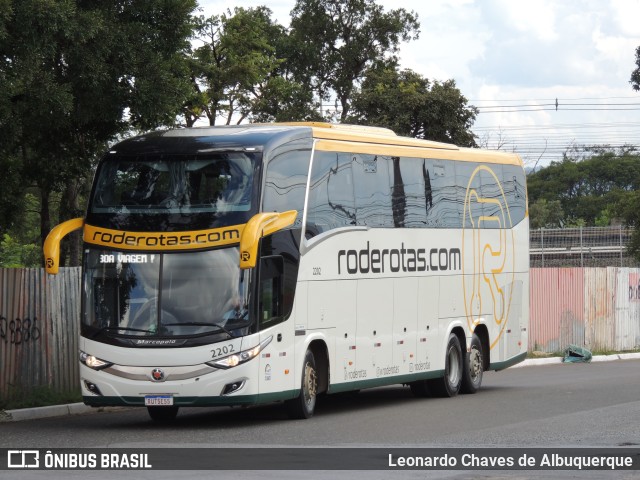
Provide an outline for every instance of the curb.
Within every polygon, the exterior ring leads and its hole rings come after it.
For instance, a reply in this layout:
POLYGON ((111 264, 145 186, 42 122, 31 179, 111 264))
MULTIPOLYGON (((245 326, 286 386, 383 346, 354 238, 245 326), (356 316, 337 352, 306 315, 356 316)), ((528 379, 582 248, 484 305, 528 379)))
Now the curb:
MULTIPOLYGON (((563 357, 548 357, 546 358, 536 358, 528 359, 518 364, 514 365, 508 368, 520 368, 530 366, 534 366, 554 364, 563 364, 563 357)), ((640 353, 620 353, 622 354, 603 355, 593 356, 591 360, 592 363, 622 360, 640 359, 640 353)))
POLYGON ((88 413, 95 409, 80 403, 72 403, 74 404, 57 405, 24 409, 8 410, 4 412, 10 418, 4 421, 18 421, 45 418, 58 416, 75 415, 88 413))
POLYGON ((29 420, 72 415, 79 415, 91 413, 108 412, 117 411, 127 409, 127 407, 94 407, 88 406, 83 403, 67 404, 49 406, 0 411, 0 423, 7 422, 29 420))
MULTIPOLYGON (((129 407, 101 407, 97 408, 88 406, 82 403, 75 403, 73 404, 59 405, 31 408, 11 410, 4 411, 0 410, 0 423, 7 422, 29 420, 61 416, 117 411, 126 409, 129 407)), ((563 364, 563 357, 549 357, 547 358, 527 359, 520 363, 509 367, 510 369, 523 367, 556 364, 563 364)), ((604 362, 608 361, 640 359, 640 353, 624 353, 620 354, 593 356, 591 362, 604 362)))

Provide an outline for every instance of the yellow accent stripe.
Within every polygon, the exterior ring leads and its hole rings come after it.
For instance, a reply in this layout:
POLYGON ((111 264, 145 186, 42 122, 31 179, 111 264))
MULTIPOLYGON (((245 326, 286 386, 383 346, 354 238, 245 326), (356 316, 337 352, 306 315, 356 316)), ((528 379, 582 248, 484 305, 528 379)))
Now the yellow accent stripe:
POLYGON ((391 145, 388 137, 380 137, 381 143, 321 139, 317 140, 315 148, 320 151, 335 152, 343 152, 392 156, 452 160, 493 164, 506 164, 522 166, 521 158, 515 154, 510 154, 477 149, 457 148, 447 144, 439 144, 432 142, 416 141, 413 145, 407 141, 405 145, 391 145))
POLYGON ((356 142, 388 144, 396 145, 415 146, 426 148, 435 148, 456 150, 460 147, 450 143, 439 142, 411 137, 398 136, 392 130, 385 128, 354 125, 342 124, 328 124, 330 128, 317 128, 319 125, 313 125, 313 134, 314 138, 318 138, 356 142))
POLYGON ((90 244, 126 250, 149 251, 179 251, 203 249, 228 245, 239 244, 245 225, 238 225, 205 230, 173 232, 133 232, 108 229, 89 225, 85 225, 84 232, 84 241, 90 244))

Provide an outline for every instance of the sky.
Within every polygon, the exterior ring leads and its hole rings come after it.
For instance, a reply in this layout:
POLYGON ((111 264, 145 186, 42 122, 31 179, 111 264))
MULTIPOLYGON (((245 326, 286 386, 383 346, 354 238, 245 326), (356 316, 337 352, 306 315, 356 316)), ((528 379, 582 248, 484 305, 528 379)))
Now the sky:
MULTIPOLYGON (((472 129, 482 146, 519 152, 528 167, 541 166, 562 158, 562 153, 572 146, 609 144, 613 146, 632 145, 640 146, 640 93, 633 90, 629 82, 635 63, 635 50, 640 44, 640 0, 403 0, 376 0, 386 11, 400 7, 417 13, 421 26, 419 39, 400 44, 400 67, 411 69, 432 80, 454 79, 462 93, 480 112, 472 129)), ((295 0, 199 0, 203 15, 212 16, 237 7, 268 6, 273 12, 272 18, 287 27, 295 0)))

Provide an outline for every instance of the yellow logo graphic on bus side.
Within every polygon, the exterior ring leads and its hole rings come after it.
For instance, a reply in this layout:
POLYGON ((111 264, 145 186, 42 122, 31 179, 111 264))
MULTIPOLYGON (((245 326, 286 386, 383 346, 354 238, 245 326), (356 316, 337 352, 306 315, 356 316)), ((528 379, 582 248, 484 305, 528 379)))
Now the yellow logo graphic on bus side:
POLYGON ((102 228, 89 225, 84 226, 84 242, 108 247, 131 250, 168 251, 202 249, 235 244, 239 243, 245 226, 241 225, 196 231, 170 232, 132 232, 102 228))
POLYGON ((491 349, 496 345, 506 326, 511 304, 515 265, 515 243, 512 230, 512 222, 506 197, 500 181, 491 168, 481 165, 475 169, 468 183, 464 204, 463 225, 463 286, 465 310, 469 326, 472 332, 481 317, 491 315, 495 323, 499 328, 499 333, 491 343, 491 349), (472 186, 474 179, 482 173, 490 175, 491 181, 477 182, 489 191, 484 195, 472 186), (512 264, 506 264, 510 259, 512 264))

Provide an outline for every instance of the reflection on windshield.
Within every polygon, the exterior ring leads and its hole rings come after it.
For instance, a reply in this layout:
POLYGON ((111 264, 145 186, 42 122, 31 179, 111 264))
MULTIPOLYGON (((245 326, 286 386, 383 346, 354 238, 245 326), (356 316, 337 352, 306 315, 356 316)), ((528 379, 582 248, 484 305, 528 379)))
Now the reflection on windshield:
POLYGON ((90 250, 86 252, 85 289, 86 300, 83 320, 85 325, 123 335, 171 337, 223 332, 233 333, 233 329, 246 326, 248 317, 248 275, 238 267, 238 247, 202 252, 162 254, 133 254, 121 252, 90 250))
POLYGON ((255 160, 253 156, 242 153, 233 152, 186 160, 182 157, 140 160, 127 157, 116 157, 103 163, 97 174, 96 188, 91 206, 92 213, 177 213, 186 214, 199 212, 218 213, 250 210, 251 203, 254 166, 255 160))

